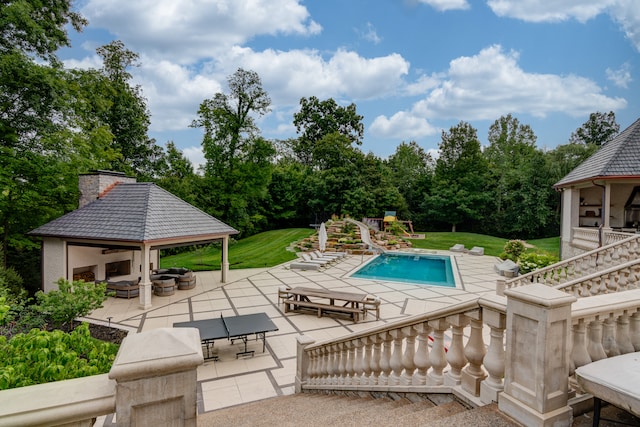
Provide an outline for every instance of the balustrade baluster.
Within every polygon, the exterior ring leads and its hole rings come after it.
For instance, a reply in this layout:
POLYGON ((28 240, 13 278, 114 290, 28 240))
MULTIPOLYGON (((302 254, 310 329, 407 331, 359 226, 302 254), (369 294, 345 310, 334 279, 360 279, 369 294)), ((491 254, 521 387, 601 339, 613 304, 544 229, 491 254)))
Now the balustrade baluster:
POLYGON ((329 354, 327 368, 327 384, 335 385, 336 381, 337 367, 335 358, 336 356, 336 346, 331 344, 328 348, 329 354))
POLYGON ((370 383, 370 378, 372 370, 371 366, 372 360, 372 355, 373 341, 371 337, 366 337, 361 339, 364 345, 363 350, 363 365, 362 369, 363 373, 360 379, 360 385, 366 385, 370 383))
POLYGON ((346 373, 346 360, 347 358, 345 344, 340 342, 338 345, 338 352, 336 357, 338 358, 338 376, 337 380, 339 385, 344 385, 346 381, 347 374, 346 373))
POLYGON ((588 297, 592 295, 592 292, 593 284, 592 280, 586 280, 582 282, 577 286, 580 286, 580 297, 588 297))
POLYGON ((369 381, 370 385, 377 385, 379 382, 379 378, 381 367, 380 363, 381 355, 382 339, 377 335, 371 338, 373 342, 373 355, 371 361, 371 375, 369 381))
POLYGON ((487 376, 482 367, 482 363, 486 352, 486 348, 483 341, 482 330, 483 325, 482 320, 482 314, 480 309, 466 314, 470 319, 470 336, 464 351, 465 356, 469 362, 462 372, 462 388, 476 396, 480 395, 480 384, 487 376))
POLYGON ((620 353, 625 354, 630 353, 635 351, 630 336, 630 322, 627 310, 625 310, 622 315, 618 316, 617 322, 616 333, 616 343, 620 353))
POLYGON ((352 341, 354 348, 355 346, 355 351, 353 367, 354 372, 352 382, 355 385, 359 385, 364 371, 363 358, 363 348, 364 344, 361 339, 357 339, 352 341))
POLYGON ((313 350, 309 351, 310 362, 307 368, 308 379, 308 383, 312 385, 318 385, 317 379, 317 375, 318 349, 313 350))
POLYGON ((384 333, 380 336, 383 341, 383 349, 382 356, 380 360, 380 367, 381 371, 378 381, 379 385, 389 385, 389 378, 391 371, 391 367, 390 363, 391 357, 391 346, 392 338, 389 333, 384 333))
POLYGON ((603 337, 603 323, 597 315, 594 321, 590 322, 589 327, 589 339, 587 349, 592 361, 595 361, 607 358, 607 356, 602 343, 603 337))
POLYGON ((452 316, 448 316, 446 319, 451 326, 451 330, 452 338, 451 345, 446 354, 446 358, 448 363, 451 368, 444 378, 444 384, 453 386, 461 384, 461 371, 467 363, 467 360, 464 353, 463 336, 463 328, 469 323, 469 319, 464 314, 459 314, 452 316))
POLYGON ((321 347, 317 349, 317 353, 316 372, 315 374, 316 378, 316 384, 320 385, 321 383, 322 385, 323 377, 323 372, 324 348, 321 347))
POLYGON ((390 333, 393 338, 393 352, 391 356, 390 362, 390 366, 392 370, 391 374, 389 377, 389 385, 391 386, 400 384, 400 376, 403 369, 402 361, 403 357, 402 352, 404 335, 401 329, 391 330, 390 333))
POLYGON ((498 394, 504 390, 505 358, 506 353, 504 339, 504 332, 506 328, 506 314, 487 308, 483 308, 482 313, 483 320, 490 328, 490 342, 485 356, 483 360, 483 365, 488 373, 488 377, 481 383, 481 391, 480 396, 483 403, 498 402, 498 394))
POLYGON ((605 267, 611 266, 612 263, 611 248, 607 248, 609 249, 606 249, 604 255, 603 266, 607 266, 605 267))
POLYGON ((320 376, 320 384, 324 384, 323 385, 327 384, 328 376, 328 354, 329 350, 326 346, 321 349, 321 353, 320 376))
POLYGON ((616 342, 615 335, 616 323, 612 312, 604 322, 603 327, 603 347, 608 358, 609 357, 620 355, 620 351, 618 347, 616 342))
POLYGON ((571 362, 570 375, 573 375, 574 369, 592 362, 587 349, 586 336, 586 329, 584 319, 579 319, 577 324, 573 325, 572 330, 573 340, 570 358, 571 362))
POLYGON ((635 313, 630 317, 630 339, 635 351, 640 351, 640 309, 637 309, 635 313))
POLYGON ((441 385, 444 383, 443 374, 443 369, 447 366, 446 355, 444 345, 444 334, 449 326, 445 319, 436 319, 428 322, 429 326, 433 328, 433 335, 434 339, 432 349, 429 355, 429 358, 432 369, 428 374, 427 379, 427 385, 441 385))
POLYGON ((415 339, 418 332, 412 327, 406 327, 402 329, 405 339, 405 348, 402 360, 402 364, 404 369, 399 382, 403 385, 411 385, 415 368, 414 360, 416 352, 415 351, 415 339))
POLYGON ((412 382, 413 385, 426 385, 427 376, 427 372, 430 366, 429 359, 429 334, 431 330, 427 323, 423 323, 417 326, 418 337, 417 335, 418 347, 414 359, 414 364, 417 369, 414 375, 412 382))
POLYGON ((628 280, 630 272, 629 268, 625 268, 619 271, 618 284, 620 291, 623 291, 628 290, 629 282, 628 280))
POLYGON ((354 366, 355 349, 352 342, 347 342, 344 344, 347 350, 343 355, 346 355, 345 372, 345 385, 349 385, 353 384, 354 366))

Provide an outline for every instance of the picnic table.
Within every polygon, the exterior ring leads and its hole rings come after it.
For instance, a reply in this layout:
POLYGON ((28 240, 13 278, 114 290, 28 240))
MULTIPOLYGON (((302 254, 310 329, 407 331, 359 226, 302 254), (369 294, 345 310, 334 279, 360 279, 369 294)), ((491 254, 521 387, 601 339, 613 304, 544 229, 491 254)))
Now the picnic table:
POLYGON ((379 319, 379 300, 376 302, 369 302, 369 295, 365 294, 330 290, 319 288, 295 287, 286 291, 289 296, 284 300, 285 312, 306 310, 311 309, 317 312, 319 319, 324 314, 347 314, 357 323, 360 319, 360 315, 366 314, 367 304, 375 305, 376 312, 379 319))
POLYGON ((265 351, 266 345, 266 332, 278 331, 277 327, 266 313, 256 313, 254 314, 242 315, 227 317, 220 316, 220 318, 209 319, 185 322, 178 322, 173 324, 174 327, 193 327, 198 329, 200 333, 201 342, 206 351, 206 359, 218 360, 217 355, 213 353, 213 347, 216 340, 225 339, 229 340, 232 344, 236 340, 242 340, 244 344, 244 351, 236 353, 236 357, 249 355, 254 356, 255 351, 246 349, 249 335, 255 335, 256 341, 261 338, 263 342, 263 352, 265 351))

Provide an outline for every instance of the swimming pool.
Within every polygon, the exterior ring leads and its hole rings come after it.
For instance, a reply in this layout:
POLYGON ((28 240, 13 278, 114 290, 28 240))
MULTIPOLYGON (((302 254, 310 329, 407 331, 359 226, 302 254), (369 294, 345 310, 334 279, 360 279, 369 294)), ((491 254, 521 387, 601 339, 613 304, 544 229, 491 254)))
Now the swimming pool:
POLYGON ((431 286, 456 287, 456 282, 451 257, 444 255, 400 253, 384 253, 374 258, 349 276, 362 279, 382 280, 431 286))

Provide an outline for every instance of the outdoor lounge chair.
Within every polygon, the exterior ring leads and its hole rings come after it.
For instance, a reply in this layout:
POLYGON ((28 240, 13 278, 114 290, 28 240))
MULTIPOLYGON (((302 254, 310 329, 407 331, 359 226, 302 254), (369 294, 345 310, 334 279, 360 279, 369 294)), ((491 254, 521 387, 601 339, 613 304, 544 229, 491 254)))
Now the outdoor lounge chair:
POLYGON ((290 269, 309 270, 318 270, 323 267, 323 265, 315 263, 300 261, 296 262, 292 262, 289 266, 290 269))
POLYGON ((339 259, 344 258, 347 254, 343 252, 322 252, 318 250, 311 252, 319 257, 332 258, 339 259))
POLYGON ((482 247, 475 246, 470 250, 467 252, 472 255, 476 255, 480 256, 484 255, 484 248, 482 247))
POLYGON ((450 247, 450 249, 449 250, 453 252, 465 252, 465 249, 464 244, 455 244, 454 246, 450 247))
POLYGON ((305 263, 309 263, 316 264, 323 266, 325 266, 331 262, 332 262, 332 260, 320 259, 313 259, 309 254, 305 253, 300 253, 299 255, 305 263))

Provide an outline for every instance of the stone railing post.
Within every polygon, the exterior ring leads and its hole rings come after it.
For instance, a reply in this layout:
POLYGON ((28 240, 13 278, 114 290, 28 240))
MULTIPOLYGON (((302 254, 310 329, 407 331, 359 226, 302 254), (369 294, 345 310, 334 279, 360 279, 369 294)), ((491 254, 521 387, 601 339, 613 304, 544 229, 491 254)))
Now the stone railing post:
POLYGON ((308 374, 311 361, 311 357, 305 350, 306 347, 316 342, 312 337, 305 335, 299 335, 296 337, 297 343, 296 374, 294 387, 295 393, 302 393, 302 386, 307 382, 309 377, 308 374))
POLYGON ((125 338, 108 375, 112 379, 116 381, 116 413, 118 426, 147 426, 160 425, 197 426, 197 366, 203 364, 203 357, 199 333, 196 328, 160 328, 137 334, 131 334, 125 338))
POLYGON ((506 328, 506 314, 488 307, 483 307, 482 312, 483 322, 487 324, 490 328, 490 342, 485 356, 483 360, 483 364, 488 373, 488 377, 480 384, 480 398, 482 402, 488 404, 492 402, 497 402, 499 393, 504 390, 505 353, 504 344, 504 332, 506 328))
POLYGON ((571 304, 577 299, 573 296, 541 284, 535 284, 505 291, 507 298, 507 336, 506 345, 505 388, 498 398, 499 409, 526 426, 553 426, 570 425, 572 420, 572 409, 568 404, 568 380, 570 364, 571 329, 571 304))

